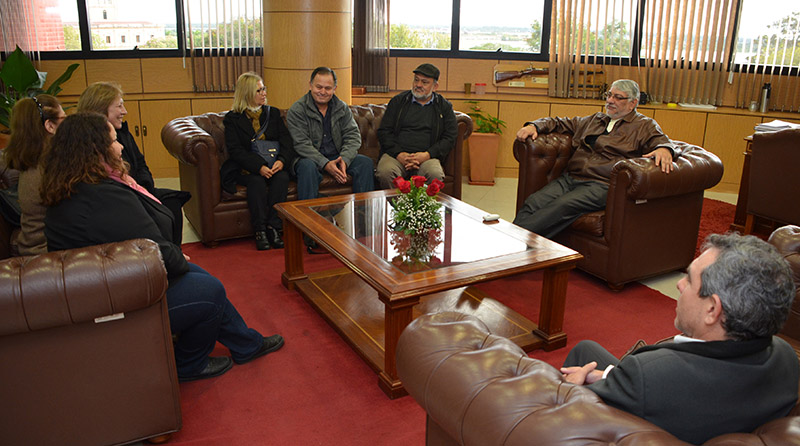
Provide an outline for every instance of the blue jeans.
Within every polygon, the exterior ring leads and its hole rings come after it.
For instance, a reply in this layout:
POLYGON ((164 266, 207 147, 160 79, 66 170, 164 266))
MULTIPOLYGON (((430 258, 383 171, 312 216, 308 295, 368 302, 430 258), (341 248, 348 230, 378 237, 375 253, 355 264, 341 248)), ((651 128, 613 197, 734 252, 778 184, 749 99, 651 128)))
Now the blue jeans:
POLYGON ((182 276, 170 281, 166 294, 171 331, 178 336, 174 348, 178 376, 187 376, 200 373, 207 364, 209 355, 218 341, 227 347, 234 359, 246 359, 260 349, 263 343, 263 336, 257 331, 248 327, 235 308, 227 298, 225 288, 219 280, 195 264, 189 263, 190 271, 182 276))
MULTIPOLYGON (((295 166, 295 170, 297 177, 297 192, 299 200, 318 198, 319 185, 322 180, 322 173, 311 159, 305 158, 300 158, 295 166)), ((374 165, 372 159, 364 155, 358 154, 347 167, 346 174, 352 177, 352 187, 353 193, 368 192, 374 190, 374 165)))

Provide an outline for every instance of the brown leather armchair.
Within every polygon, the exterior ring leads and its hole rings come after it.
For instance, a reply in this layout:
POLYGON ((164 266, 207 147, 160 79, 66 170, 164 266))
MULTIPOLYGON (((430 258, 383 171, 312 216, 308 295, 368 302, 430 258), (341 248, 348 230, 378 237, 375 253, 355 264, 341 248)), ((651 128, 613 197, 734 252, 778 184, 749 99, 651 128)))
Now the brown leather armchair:
MULTIPOLYGON (((614 167, 611 175, 606 209, 584 215, 556 237, 555 241, 580 252, 584 257, 578 263, 578 268, 605 280, 612 289, 621 289, 626 283, 685 268, 690 264, 694 256, 703 201, 703 191, 717 184, 722 177, 723 165, 717 156, 699 147, 674 140, 680 155, 674 163, 674 171, 665 175, 650 159, 638 158, 619 161, 614 167)), ((520 167, 517 196, 517 211, 528 196, 561 175, 572 153, 571 135, 553 133, 540 135, 536 140, 515 141, 513 150, 520 167)))
MULTIPOLYGON (((246 189, 239 186, 236 194, 232 195, 223 191, 221 187, 219 169, 228 156, 225 146, 223 120, 226 111, 174 119, 162 128, 162 141, 169 152, 180 161, 179 165, 181 189, 192 193, 192 199, 183 207, 186 216, 206 246, 214 246, 221 240, 250 236, 253 232, 246 200, 246 189)), ((473 127, 471 118, 464 113, 456 112, 458 127, 457 140, 444 165, 445 177, 443 192, 457 198, 461 196, 462 149, 463 143, 470 135, 473 127)), ((376 133, 385 109, 385 105, 371 105, 350 105, 351 110, 361 133, 362 143, 359 153, 369 156, 377 163, 380 150, 376 133)), ((350 181, 343 186, 325 174, 320 187, 320 195, 338 195, 352 192, 350 181)), ((288 200, 296 200, 296 185, 293 180, 289 186, 288 200)), ((281 114, 285 118, 285 110, 281 110, 281 114)))
MULTIPOLYGON (((459 313, 449 312, 421 316, 406 327, 399 340, 397 350, 397 370, 405 388, 427 413, 426 428, 426 445, 502 445, 573 446, 605 444, 609 445, 646 446, 687 445, 666 431, 634 415, 608 406, 595 394, 586 388, 566 383, 557 369, 541 361, 528 357, 524 351, 508 339, 492 334, 479 319, 459 313)), ((707 441, 704 445, 771 446, 800 444, 800 406, 796 406, 790 416, 767 423, 749 434, 725 434, 707 441)))
POLYGON ((783 223, 800 224, 800 206, 796 205, 796 193, 800 188, 800 173, 797 168, 800 164, 800 129, 791 129, 770 133, 754 133, 753 138, 752 151, 750 155, 749 188, 747 203, 747 216, 744 229, 745 234, 752 233, 756 216, 783 223))
POLYGON ((0 396, 0 421, 1 443, 12 445, 96 445, 121 444, 163 436, 181 429, 179 390, 165 296, 167 279, 157 243, 140 239, 25 257, 16 257, 0 261, 0 396))

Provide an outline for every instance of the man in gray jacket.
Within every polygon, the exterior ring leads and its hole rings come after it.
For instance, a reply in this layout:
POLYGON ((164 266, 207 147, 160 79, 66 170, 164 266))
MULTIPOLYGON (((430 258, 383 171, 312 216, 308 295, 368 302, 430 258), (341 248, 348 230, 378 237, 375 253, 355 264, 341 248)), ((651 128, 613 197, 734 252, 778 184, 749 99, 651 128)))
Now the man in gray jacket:
POLYGON ((327 67, 317 67, 312 73, 309 85, 309 92, 294 103, 287 112, 287 125, 292 137, 298 157, 294 167, 294 172, 297 177, 298 200, 317 198, 323 171, 342 184, 346 183, 348 174, 353 177, 352 188, 354 193, 367 192, 374 189, 374 167, 372 159, 358 153, 361 143, 361 135, 349 107, 335 95, 337 83, 335 72, 327 67))

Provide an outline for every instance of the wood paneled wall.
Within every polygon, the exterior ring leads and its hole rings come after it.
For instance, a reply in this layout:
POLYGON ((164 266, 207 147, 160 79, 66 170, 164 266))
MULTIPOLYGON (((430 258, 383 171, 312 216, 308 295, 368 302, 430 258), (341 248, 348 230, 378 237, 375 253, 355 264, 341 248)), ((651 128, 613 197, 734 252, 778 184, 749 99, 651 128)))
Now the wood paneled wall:
MULTIPOLYGON (((139 126, 140 134, 135 135, 151 166, 161 176, 177 176, 177 165, 160 144, 160 128, 174 117, 230 109, 232 102, 232 93, 192 93, 190 66, 185 67, 181 58, 42 61, 38 69, 49 72, 51 82, 72 62, 81 64, 70 81, 64 84, 60 99, 67 105, 76 103, 79 95, 89 83, 97 81, 115 81, 121 83, 129 111, 128 120, 132 128, 139 126), (147 138, 142 134, 147 125, 147 138)), ((519 168, 511 150, 516 132, 525 122, 546 116, 583 116, 602 110, 604 102, 597 100, 566 100, 545 97, 539 89, 526 94, 518 89, 508 88, 504 89, 518 94, 499 92, 490 83, 495 60, 465 60, 402 58, 390 58, 390 88, 395 91, 387 94, 372 94, 352 98, 351 103, 385 103, 397 91, 410 88, 414 68, 424 62, 432 62, 441 69, 439 91, 453 103, 456 110, 469 112, 468 100, 478 100, 483 110, 506 121, 507 127, 502 137, 496 172, 499 177, 516 177, 519 168), (487 95, 464 94, 463 87, 464 82, 487 82, 487 95)), ((656 119, 670 137, 702 146, 720 156, 725 166, 725 173, 717 190, 737 192, 745 146, 744 137, 752 134, 754 125, 776 119, 800 122, 798 113, 756 113, 726 107, 711 111, 701 111, 670 108, 663 105, 646 105, 639 108, 640 112, 656 119)), ((307 74, 281 70, 282 83, 295 82, 301 85, 297 98, 306 91, 309 70, 307 74)), ((350 69, 340 73, 338 95, 344 99, 349 96, 350 69)), ((268 90, 271 103, 277 105, 273 100, 276 91, 268 90)), ((465 151, 465 174, 468 167, 468 151, 465 151)))

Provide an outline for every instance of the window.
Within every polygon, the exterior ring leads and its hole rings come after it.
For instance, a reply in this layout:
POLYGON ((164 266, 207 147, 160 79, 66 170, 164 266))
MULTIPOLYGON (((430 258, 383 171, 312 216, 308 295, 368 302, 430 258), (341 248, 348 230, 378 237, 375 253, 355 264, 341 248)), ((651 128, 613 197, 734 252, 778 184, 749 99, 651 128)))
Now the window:
POLYGON ((117 50, 128 50, 132 48, 126 44, 125 35, 134 32, 145 32, 151 35, 149 40, 138 46, 141 49, 178 49, 177 9, 164 6, 170 4, 164 0, 116 0, 106 5, 101 5, 98 1, 86 0, 91 35, 109 33, 120 38, 113 40, 118 43, 111 45, 97 46, 93 39, 92 49, 117 50))
POLYGON ((433 51, 441 52, 440 56, 453 57, 510 59, 529 58, 532 53, 537 60, 546 60, 547 44, 549 37, 549 12, 546 5, 552 0, 498 0, 488 3, 483 0, 405 0, 389 2, 390 12, 390 47, 394 55, 427 56, 433 51))
POLYGON ((795 0, 743 0, 743 4, 735 52, 734 63, 746 66, 759 65, 769 65, 775 67, 800 67, 800 3, 795 0))
POLYGON ((389 2, 390 8, 390 48, 421 49, 432 49, 449 50, 451 46, 452 0, 405 0, 389 2))
POLYGON ((483 0, 461 0, 460 5, 459 50, 464 51, 478 51, 529 52, 540 53, 542 46, 542 20, 544 12, 544 0, 508 0, 500 2, 493 2, 490 7, 483 0))
POLYGON ((186 0, 187 27, 188 31, 186 47, 191 48, 253 48, 262 46, 262 31, 261 24, 263 13, 261 0, 186 0), (191 42, 188 38, 191 34, 191 42))
POLYGON ((66 51, 81 50, 80 30, 78 20, 78 10, 76 1, 41 0, 27 1, 9 1, 1 0, 0 5, 0 27, 2 31, 0 35, 0 50, 9 55, 18 45, 22 48, 40 51, 66 51), (36 33, 30 33, 25 24, 35 24, 36 33))

